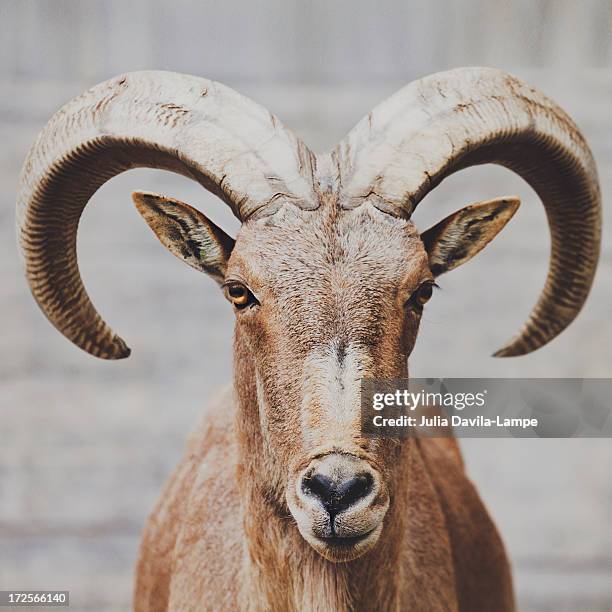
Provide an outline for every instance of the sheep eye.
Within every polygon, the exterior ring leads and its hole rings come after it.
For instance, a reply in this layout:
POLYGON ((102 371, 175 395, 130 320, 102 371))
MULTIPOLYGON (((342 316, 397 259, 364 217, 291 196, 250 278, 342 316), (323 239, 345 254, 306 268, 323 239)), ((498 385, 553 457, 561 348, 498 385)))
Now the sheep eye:
POLYGON ((422 310, 423 306, 429 301, 432 296, 435 283, 431 282, 425 282, 416 289, 413 293, 408 301, 408 305, 411 306, 418 311, 422 310))
POLYGON ((240 310, 257 303, 256 299, 250 290, 242 283, 234 282, 224 286, 224 289, 226 297, 234 306, 236 308, 240 310))

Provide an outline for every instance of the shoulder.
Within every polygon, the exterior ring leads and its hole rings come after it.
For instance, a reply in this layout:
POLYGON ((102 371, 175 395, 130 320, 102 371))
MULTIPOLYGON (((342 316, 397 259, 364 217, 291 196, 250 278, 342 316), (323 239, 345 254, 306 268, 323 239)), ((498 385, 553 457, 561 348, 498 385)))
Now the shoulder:
POLYGON ((227 385, 213 395, 188 439, 186 449, 188 455, 203 458, 214 444, 221 444, 226 447, 234 444, 233 426, 235 417, 235 397, 232 385, 227 385))
POLYGON ((483 609, 505 611, 514 610, 512 582, 505 550, 497 529, 473 484, 465 472, 457 441, 453 438, 421 438, 419 442, 420 449, 444 515, 453 553, 457 591, 461 610, 483 609))

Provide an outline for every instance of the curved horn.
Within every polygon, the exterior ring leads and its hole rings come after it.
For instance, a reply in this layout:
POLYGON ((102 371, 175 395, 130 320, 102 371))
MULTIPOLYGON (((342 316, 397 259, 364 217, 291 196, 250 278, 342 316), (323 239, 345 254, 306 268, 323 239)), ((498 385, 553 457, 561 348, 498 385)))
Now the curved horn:
POLYGON ((17 233, 30 288, 39 305, 54 326, 75 344, 95 356, 108 359, 126 358, 130 352, 123 340, 114 334, 94 308, 82 283, 76 258, 76 237, 79 218, 89 199, 102 184, 123 171, 138 167, 149 167, 170 170, 193 179, 224 200, 241 220, 269 213, 287 200, 303 208, 315 208, 317 202, 312 193, 312 156, 308 149, 265 109, 219 83, 186 75, 151 71, 132 73, 101 83, 70 102, 57 112, 42 131, 24 163, 17 206, 17 233))
POLYGON ((462 68, 433 75, 412 83, 381 104, 355 127, 335 151, 340 175, 341 200, 345 208, 354 208, 367 199, 380 209, 395 215, 409 217, 422 198, 445 178, 456 171, 476 164, 497 163, 515 171, 533 187, 544 204, 550 229, 552 246, 548 276, 542 293, 520 333, 494 355, 511 356, 528 353, 546 344, 570 324, 582 307, 591 287, 598 260, 601 235, 601 202, 595 163, 585 139, 567 114, 543 94, 516 78, 498 70, 485 68, 462 68))

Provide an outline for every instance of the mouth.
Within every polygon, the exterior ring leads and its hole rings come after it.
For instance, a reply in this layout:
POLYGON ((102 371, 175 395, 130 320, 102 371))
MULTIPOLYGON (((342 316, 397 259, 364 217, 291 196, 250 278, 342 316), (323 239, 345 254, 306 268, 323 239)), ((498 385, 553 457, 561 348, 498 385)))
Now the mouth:
POLYGON ((350 548, 366 540, 370 536, 375 532, 375 528, 365 533, 357 536, 341 537, 337 536, 327 537, 322 537, 316 538, 322 543, 329 547, 346 548, 350 548))
POLYGON ((378 540, 382 529, 382 523, 365 533, 359 535, 342 537, 335 535, 327 537, 322 537, 311 534, 305 538, 318 553, 328 560, 334 562, 348 562, 356 559, 365 554, 373 548, 378 540))
POLYGON ((333 532, 329 535, 319 535, 311 529, 305 530, 300 529, 300 524, 297 525, 303 538, 321 555, 328 560, 334 562, 347 562, 358 558, 372 550, 378 541, 383 529, 382 519, 378 525, 364 533, 357 535, 340 536, 333 532))

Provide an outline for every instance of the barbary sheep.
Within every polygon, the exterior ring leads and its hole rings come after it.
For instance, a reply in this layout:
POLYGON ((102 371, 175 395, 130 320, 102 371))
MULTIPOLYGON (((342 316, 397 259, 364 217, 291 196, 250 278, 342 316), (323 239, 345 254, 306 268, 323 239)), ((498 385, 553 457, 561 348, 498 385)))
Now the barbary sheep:
POLYGON ((516 197, 499 198, 466 207, 420 234, 410 219, 418 203, 449 174, 475 164, 498 163, 516 172, 534 188, 545 206, 551 234, 551 261, 545 287, 524 328, 496 355, 517 356, 544 346, 572 322, 587 297, 597 264, 601 229, 601 204, 595 164, 585 140, 571 119, 551 100, 513 76, 488 68, 464 68, 433 75, 408 85, 368 114, 331 153, 316 155, 265 109, 217 82, 163 71, 130 73, 95 86, 67 104, 48 122, 25 161, 18 203, 18 238, 31 291, 51 323, 77 346, 104 360, 128 357, 130 350, 97 313, 85 290, 77 266, 76 239, 79 217, 92 194, 111 177, 135 167, 163 168, 190 177, 226 202, 243 224, 235 240, 186 203, 150 193, 134 193, 135 205, 164 245, 177 256, 216 279, 235 310, 234 385, 219 395, 208 417, 190 439, 185 456, 168 483, 145 529, 137 571, 134 604, 136 610, 368 611, 415 610, 513 611, 512 578, 501 538, 464 470, 454 438, 371 438, 360 430, 360 379, 407 379, 407 362, 436 277, 471 259, 504 227, 520 205, 516 197))

